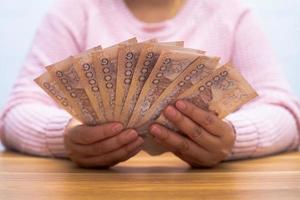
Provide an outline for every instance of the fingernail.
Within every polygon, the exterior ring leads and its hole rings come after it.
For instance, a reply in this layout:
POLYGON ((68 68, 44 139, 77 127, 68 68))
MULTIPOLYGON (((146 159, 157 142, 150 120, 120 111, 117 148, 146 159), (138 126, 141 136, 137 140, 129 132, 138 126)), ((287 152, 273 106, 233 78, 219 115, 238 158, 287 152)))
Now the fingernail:
POLYGON ((117 133, 123 130, 123 125, 121 124, 115 124, 114 126, 113 124, 112 131, 115 133, 117 133))
POLYGON ((175 117, 176 116, 176 112, 177 112, 174 107, 170 106, 168 106, 166 110, 166 114, 171 117, 175 117))
POLYGON ((182 101, 181 100, 176 102, 176 107, 180 110, 184 110, 186 108, 186 104, 182 101))
POLYGON ((161 129, 157 126, 152 126, 150 130, 151 133, 155 136, 159 136, 161 133, 161 129))
POLYGON ((131 139, 135 138, 139 135, 138 134, 135 130, 131 130, 127 135, 128 138, 131 139))

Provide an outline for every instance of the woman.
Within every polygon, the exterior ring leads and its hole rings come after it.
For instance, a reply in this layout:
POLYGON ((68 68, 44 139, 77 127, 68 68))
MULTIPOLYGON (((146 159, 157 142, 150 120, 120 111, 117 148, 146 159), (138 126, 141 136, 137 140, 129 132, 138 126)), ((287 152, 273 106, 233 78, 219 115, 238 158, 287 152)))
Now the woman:
POLYGON ((225 120, 221 120, 212 114, 204 111, 185 101, 179 101, 173 106, 167 107, 164 113, 167 118, 177 126, 186 137, 171 131, 157 124, 151 125, 150 132, 154 137, 156 141, 183 160, 195 167, 212 166, 226 159, 240 159, 264 156, 294 149, 298 146, 300 113, 298 102, 292 94, 287 83, 278 67, 268 43, 251 11, 237 0, 222 1, 212 0, 118 0, 114 1, 104 0, 77 1, 65 0, 56 4, 43 21, 38 31, 31 50, 2 117, 2 141, 9 148, 22 152, 35 155, 58 157, 68 157, 82 167, 108 167, 130 158, 140 151, 143 140, 135 130, 124 130, 123 126, 117 122, 91 127, 75 124, 69 115, 57 107, 32 81, 36 77, 43 72, 43 67, 94 46, 99 45, 108 46, 135 36, 141 41, 151 38, 157 38, 161 41, 184 40, 187 47, 207 50, 207 54, 221 56, 224 62, 231 60, 257 91, 260 97, 229 116, 225 120))

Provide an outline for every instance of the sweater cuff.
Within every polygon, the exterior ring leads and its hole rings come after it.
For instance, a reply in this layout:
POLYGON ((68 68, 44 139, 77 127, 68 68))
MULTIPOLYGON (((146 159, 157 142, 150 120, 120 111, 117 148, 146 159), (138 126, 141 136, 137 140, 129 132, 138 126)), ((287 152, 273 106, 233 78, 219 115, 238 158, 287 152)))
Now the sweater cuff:
POLYGON ((255 152, 258 146, 259 140, 258 130, 253 122, 253 119, 244 112, 237 112, 239 113, 234 113, 229 116, 225 119, 231 122, 235 130, 236 136, 235 142, 232 151, 230 155, 226 160, 245 159, 250 158, 255 152))
POLYGON ((65 116, 67 115, 63 113, 57 113, 54 115, 52 115, 47 124, 44 128, 44 130, 46 141, 46 145, 49 152, 53 157, 68 157, 67 151, 64 144, 64 132, 65 128, 71 119, 71 116, 65 116))

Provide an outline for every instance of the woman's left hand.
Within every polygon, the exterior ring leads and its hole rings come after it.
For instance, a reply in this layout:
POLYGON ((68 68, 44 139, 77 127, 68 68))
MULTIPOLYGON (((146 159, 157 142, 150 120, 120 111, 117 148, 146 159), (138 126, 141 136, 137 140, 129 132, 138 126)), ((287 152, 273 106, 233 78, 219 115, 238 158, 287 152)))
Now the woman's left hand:
POLYGON ((172 131, 158 124, 153 124, 150 128, 150 133, 154 136, 156 141, 165 147, 187 163, 194 167, 212 167, 228 157, 233 147, 235 139, 235 134, 233 126, 228 122, 221 120, 214 114, 210 112, 207 112, 197 107, 193 104, 187 101, 180 100, 175 104, 176 108, 173 106, 168 106, 164 112, 165 117, 177 128, 179 129, 179 132, 172 131))

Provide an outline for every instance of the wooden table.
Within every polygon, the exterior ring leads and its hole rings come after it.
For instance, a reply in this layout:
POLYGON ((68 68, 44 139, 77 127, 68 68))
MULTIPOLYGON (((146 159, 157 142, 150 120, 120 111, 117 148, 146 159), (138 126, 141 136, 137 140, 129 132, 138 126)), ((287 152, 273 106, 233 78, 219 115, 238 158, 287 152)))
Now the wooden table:
POLYGON ((229 200, 241 199, 243 200, 274 199, 300 199, 300 153, 289 153, 272 157, 252 160, 225 163, 216 168, 207 170, 195 170, 191 169, 185 164, 170 154, 166 154, 158 157, 150 157, 143 153, 127 162, 117 166, 109 170, 94 170, 80 169, 70 162, 66 160, 60 160, 31 157, 9 152, 0 152, 0 200, 18 199, 35 199, 39 200, 46 199, 99 199, 103 200, 108 199, 132 199, 130 200, 150 199, 154 200, 159 199, 169 200, 184 199, 215 199, 229 200))

